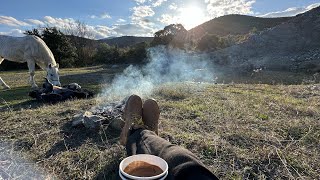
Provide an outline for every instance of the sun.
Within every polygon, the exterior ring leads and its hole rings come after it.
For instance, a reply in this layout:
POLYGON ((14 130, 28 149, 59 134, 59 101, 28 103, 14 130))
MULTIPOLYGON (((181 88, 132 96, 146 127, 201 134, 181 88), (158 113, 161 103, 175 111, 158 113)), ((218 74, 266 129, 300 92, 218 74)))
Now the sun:
POLYGON ((193 7, 190 6, 190 7, 183 8, 179 11, 181 11, 179 19, 182 25, 188 30, 204 22, 205 21, 205 17, 204 12, 203 10, 197 7, 193 7))

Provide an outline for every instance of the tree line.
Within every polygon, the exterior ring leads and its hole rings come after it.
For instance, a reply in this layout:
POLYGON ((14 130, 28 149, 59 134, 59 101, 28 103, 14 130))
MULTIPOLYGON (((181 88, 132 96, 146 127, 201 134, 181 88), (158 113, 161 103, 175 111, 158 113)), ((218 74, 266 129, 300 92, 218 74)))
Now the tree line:
MULTIPOLYGON (((232 36, 220 37, 216 35, 207 33, 196 40, 181 24, 172 24, 165 27, 161 30, 157 31, 154 35, 153 41, 150 43, 143 42, 129 47, 120 48, 116 46, 111 46, 93 39, 93 35, 87 27, 85 23, 78 21, 76 23, 70 24, 65 27, 61 30, 56 27, 42 27, 26 30, 24 34, 37 36, 43 39, 53 53, 56 60, 60 65, 60 67, 79 67, 103 64, 120 64, 124 63, 137 64, 146 63, 148 60, 147 48, 161 45, 188 50, 204 52, 213 51, 225 48, 245 40, 247 36, 232 36)), ((17 69, 17 67, 27 68, 23 66, 18 66, 12 62, 3 63, 1 70, 17 69)))
MULTIPOLYGON (((52 52, 57 63, 59 63, 60 67, 66 68, 73 67, 81 67, 104 64, 120 64, 129 63, 134 64, 145 63, 147 58, 147 49, 150 45, 147 43, 139 43, 129 47, 120 48, 116 46, 111 46, 93 39, 93 37, 89 30, 87 29, 85 24, 79 21, 76 24, 72 24, 68 27, 64 27, 63 30, 56 27, 44 27, 34 28, 30 30, 25 30, 24 35, 34 35, 42 38, 52 52)), ((5 61, 0 65, 0 70, 26 69, 27 65, 22 65, 9 61, 5 61)))
POLYGON ((82 29, 80 33, 73 33, 76 31, 73 31, 67 35, 57 28, 55 27, 45 27, 40 30, 38 29, 28 30, 24 33, 27 35, 35 35, 43 39, 47 45, 53 53, 57 62, 63 67, 80 67, 103 64, 132 63, 142 63, 146 60, 147 56, 146 50, 149 45, 146 43, 140 43, 133 46, 122 48, 115 46, 111 46, 105 43, 90 39, 87 37, 90 32, 86 33, 82 29))

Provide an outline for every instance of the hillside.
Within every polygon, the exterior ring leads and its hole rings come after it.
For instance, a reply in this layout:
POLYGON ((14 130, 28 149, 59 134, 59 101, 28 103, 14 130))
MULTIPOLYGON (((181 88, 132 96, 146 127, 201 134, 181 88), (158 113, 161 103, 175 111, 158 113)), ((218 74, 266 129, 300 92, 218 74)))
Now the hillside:
POLYGON ((113 46, 113 45, 117 46, 121 48, 130 46, 143 42, 149 43, 150 42, 153 40, 153 37, 145 37, 127 36, 123 36, 121 37, 109 38, 98 40, 100 42, 107 43, 109 45, 113 46))
POLYGON ((320 7, 317 7, 303 14, 298 15, 290 20, 272 28, 251 36, 246 42, 218 51, 211 53, 211 59, 217 64, 233 68, 238 70, 260 68, 271 70, 275 70, 316 72, 320 71, 320 7))
POLYGON ((275 26, 292 19, 292 17, 274 18, 264 18, 242 15, 228 15, 220 17, 219 17, 206 22, 190 30, 189 29, 189 34, 193 35, 196 39, 200 38, 202 36, 207 33, 214 34, 219 36, 234 35, 242 35, 247 34, 255 28, 256 28, 257 31, 261 31, 275 26))

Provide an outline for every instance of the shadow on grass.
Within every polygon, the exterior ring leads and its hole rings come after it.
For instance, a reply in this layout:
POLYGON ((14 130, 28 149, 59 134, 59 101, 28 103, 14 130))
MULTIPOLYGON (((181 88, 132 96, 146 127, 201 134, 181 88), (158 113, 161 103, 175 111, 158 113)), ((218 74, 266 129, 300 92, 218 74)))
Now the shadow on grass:
POLYGON ((92 130, 86 128, 82 126, 76 127, 72 127, 72 122, 68 122, 62 126, 60 132, 63 136, 63 139, 52 146, 50 150, 48 150, 45 154, 45 158, 50 158, 48 157, 53 156, 61 152, 62 152, 75 149, 79 147, 83 144, 89 141, 90 142, 95 144, 100 148, 103 150, 108 146, 111 144, 117 143, 118 138, 121 132, 114 129, 109 126, 101 125, 99 130, 94 129, 92 130))
POLYGON ((40 101, 34 100, 29 100, 22 102, 18 104, 15 104, 9 107, 13 108, 11 109, 13 110, 28 109, 35 109, 43 106, 44 104, 45 106, 45 103, 40 101))
POLYGON ((92 72, 85 73, 67 74, 62 75, 60 78, 61 83, 64 85, 71 83, 77 83, 85 87, 94 85, 98 85, 107 83, 111 83, 113 79, 116 75, 121 73, 123 72, 123 68, 110 68, 106 69, 100 69, 96 71, 92 72))
POLYGON ((29 98, 28 94, 31 90, 29 86, 25 86, 23 87, 19 87, 4 91, 0 91, 0 112, 2 111, 6 111, 10 110, 13 111, 23 109, 34 109, 43 106, 44 104, 45 103, 34 100, 30 97, 29 98))

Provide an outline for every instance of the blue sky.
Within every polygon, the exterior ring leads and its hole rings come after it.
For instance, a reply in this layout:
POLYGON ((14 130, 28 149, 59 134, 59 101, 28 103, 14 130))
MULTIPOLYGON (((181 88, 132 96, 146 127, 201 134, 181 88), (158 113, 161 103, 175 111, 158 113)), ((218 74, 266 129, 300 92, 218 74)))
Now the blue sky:
POLYGON ((92 34, 92 38, 98 39, 102 38, 127 35, 146 36, 152 36, 154 32, 161 29, 165 26, 174 23, 182 23, 188 29, 216 17, 228 14, 242 14, 265 17, 269 17, 292 16, 304 12, 320 5, 320 0, 30 0, 26 1, 22 0, 9 0, 1 2, 0 17, 0 34, 4 35, 19 36, 23 36, 23 32, 28 29, 46 26, 55 26, 59 28, 63 31, 65 27, 72 27, 74 23, 78 20, 85 23, 92 34))

